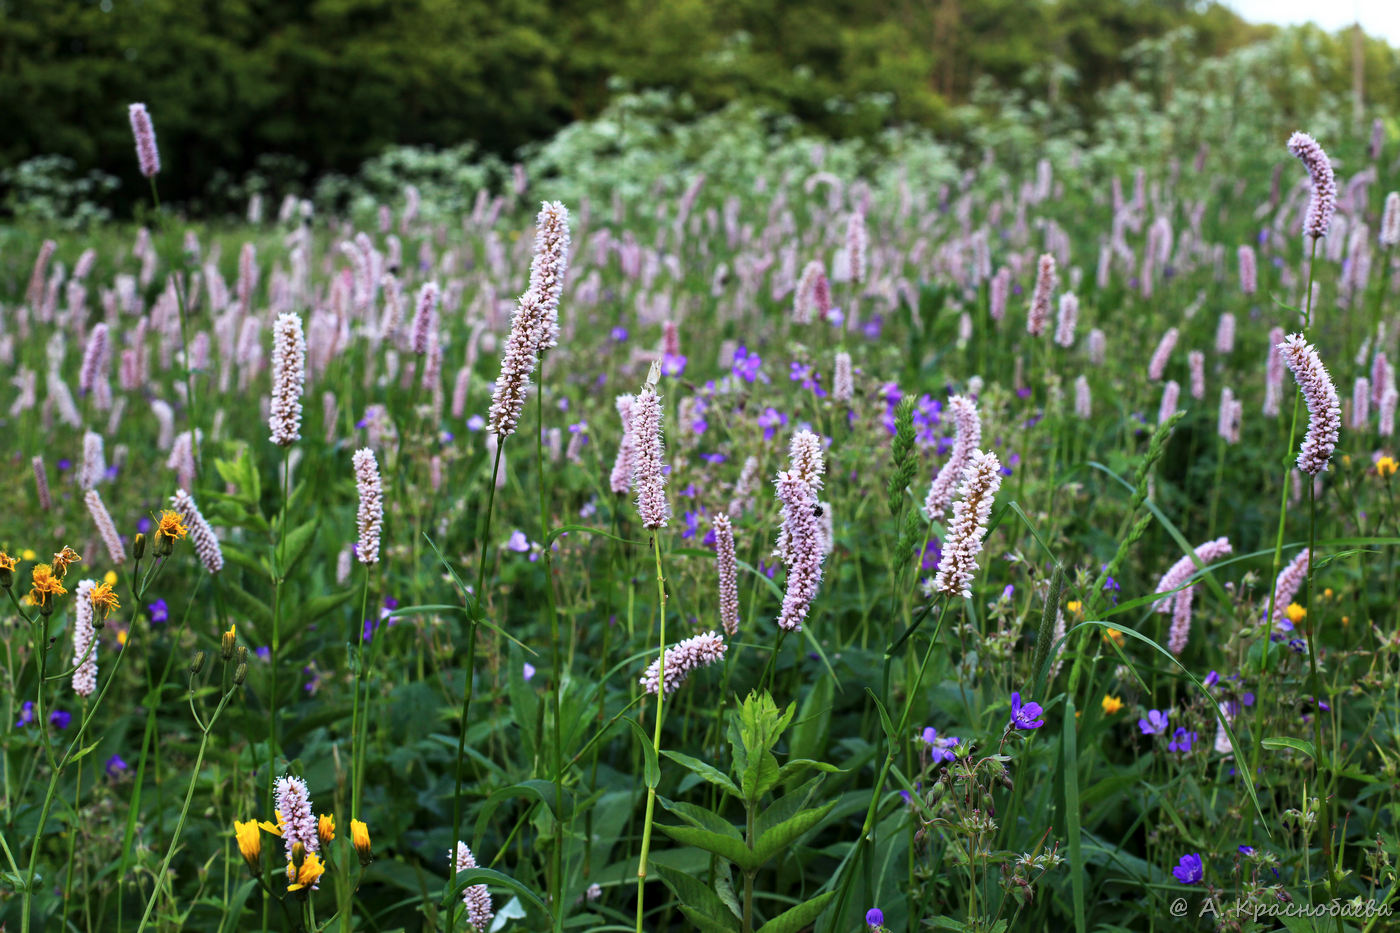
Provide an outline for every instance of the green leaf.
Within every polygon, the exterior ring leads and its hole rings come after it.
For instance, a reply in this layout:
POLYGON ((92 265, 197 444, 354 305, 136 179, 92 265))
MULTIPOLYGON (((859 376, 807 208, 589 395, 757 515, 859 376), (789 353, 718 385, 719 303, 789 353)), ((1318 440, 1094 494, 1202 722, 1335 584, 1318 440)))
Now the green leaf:
POLYGON ((817 919, 825 909, 832 898, 836 895, 836 891, 829 891, 801 903, 766 923, 758 929, 757 933, 798 933, 817 919))
MULTIPOLYGON (((509 799, 518 797, 532 799, 541 804, 557 819, 561 816, 555 810, 555 784, 541 779, 531 779, 501 788, 491 793, 483 805, 478 817, 474 835, 480 838, 499 805, 509 799)), ((564 808, 564 819, 567 820, 572 809, 572 798, 566 791, 563 798, 564 808)))
POLYGON ((100 740, 84 748, 70 759, 61 767, 65 767, 81 760, 93 751, 100 744, 100 740))
POLYGON ((642 748, 645 761, 645 779, 647 788, 654 788, 659 785, 660 777, 660 770, 658 757, 653 744, 653 738, 648 736, 640 725, 633 719, 629 717, 624 717, 624 721, 629 725, 637 736, 642 748))
POLYGON ((272 581, 272 574, 270 568, 263 562, 237 547, 226 543, 221 543, 221 551, 227 563, 237 566, 254 575, 272 581))
POLYGON ((1314 744, 1306 740, 1290 737, 1269 737, 1262 740, 1260 744, 1265 748, 1272 749, 1289 748, 1304 753, 1311 759, 1316 760, 1316 753, 1314 744))
POLYGON ((267 627, 271 624, 272 610, 265 602, 249 593, 240 586, 227 580, 221 580, 225 595, 234 609, 248 617, 251 626, 262 641, 271 640, 266 637, 267 627))
POLYGON ((742 871, 755 871, 762 865, 762 861, 756 855, 742 840, 726 835, 695 827, 683 826, 676 827, 657 824, 655 828, 660 830, 679 843, 696 847, 734 862, 742 871))
POLYGON ((730 778, 711 765, 681 753, 665 749, 662 754, 685 767, 708 782, 720 787, 737 798, 742 796, 739 789, 730 778))
POLYGON ((521 732, 523 739, 523 761, 533 761, 539 746, 537 727, 539 700, 538 694, 525 683, 523 676, 523 664, 519 650, 512 648, 509 653, 510 668, 507 675, 507 688, 511 706, 511 717, 521 732))
POLYGON ((770 829, 795 815, 806 806, 824 779, 819 774, 799 787, 778 798, 755 819, 755 832, 759 838, 770 829))
POLYGON ((781 823, 762 835, 756 842, 754 850, 759 857, 761 863, 765 863, 783 850, 792 845, 804 834, 818 825, 831 811, 838 801, 832 800, 818 808, 804 811, 781 823))
POLYGON ((688 803, 669 800, 663 797, 658 797, 664 808, 680 817, 693 826, 723 835, 727 835, 742 842, 743 838, 741 831, 719 815, 707 809, 688 803))
POLYGON ((681 911, 694 926, 698 930, 702 933, 737 933, 738 928, 737 924, 730 924, 716 920, 696 909, 687 905, 682 905, 681 911))
POLYGON ((804 700, 789 740, 789 752, 792 757, 810 759, 825 753, 833 703, 833 693, 834 677, 819 678, 804 700))
POLYGON ((697 877, 663 865, 656 865, 655 869, 662 879, 682 903, 726 930, 736 930, 738 925, 733 922, 738 917, 738 913, 733 913, 720 897, 697 877))
POLYGON ((459 898, 467 887, 477 884, 486 884, 506 888, 513 891, 534 908, 547 915, 548 911, 545 904, 535 892, 522 883, 500 872, 491 869, 478 867, 459 872, 454 877, 451 885, 453 898, 459 898))
POLYGON ((297 622, 300 626, 305 626, 315 622, 325 615, 347 602, 358 592, 350 588, 340 592, 313 597, 302 604, 296 616, 297 622))
POLYGON ((841 773, 842 769, 829 763, 808 759, 797 759, 786 762, 779 770, 778 777, 776 784, 780 786, 787 782, 793 776, 811 768, 815 768, 826 773, 841 773))
POLYGON ((604 530, 580 524, 567 524, 550 530, 544 542, 546 549, 560 535, 569 532, 581 532, 599 536, 623 543, 640 547, 646 547, 646 542, 632 540, 620 537, 604 530))
POLYGON ((289 577, 297 565, 305 556, 315 541, 315 535, 320 523, 320 518, 313 518, 288 532, 278 553, 278 565, 282 579, 289 577))

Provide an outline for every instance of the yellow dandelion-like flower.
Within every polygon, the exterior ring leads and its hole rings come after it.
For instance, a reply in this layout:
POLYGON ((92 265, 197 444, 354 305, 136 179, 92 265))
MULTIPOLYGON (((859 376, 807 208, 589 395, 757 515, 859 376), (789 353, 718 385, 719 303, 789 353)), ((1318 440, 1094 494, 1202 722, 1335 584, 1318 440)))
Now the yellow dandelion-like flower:
POLYGON ((179 539, 187 536, 188 531, 180 514, 173 510, 164 510, 161 515, 155 533, 158 539, 162 537, 173 539, 179 539))
POLYGON ((329 814, 321 814, 318 819, 318 835, 320 840, 323 845, 328 844, 334 840, 335 836, 335 820, 333 815, 329 814))
POLYGON ((116 635, 119 645, 124 647, 127 643, 128 639, 128 632, 124 630, 119 630, 116 635))
POLYGON ((1388 478, 1396 473, 1400 467, 1400 463, 1392 456, 1387 455, 1381 457, 1376 461, 1375 466, 1378 475, 1384 478, 1388 478))
POLYGON ((16 560, 3 551, 0 551, 0 569, 12 571, 16 568, 16 560))
POLYGON ((283 833, 284 820, 280 810, 275 810, 276 819, 275 823, 268 821, 261 821, 258 826, 263 830, 277 836, 281 837, 283 833))
POLYGON ((69 546, 64 546, 61 551, 54 554, 51 566, 54 574, 60 580, 64 578, 70 565, 81 561, 81 557, 69 546))
POLYGON ((1107 628, 1103 636, 1104 640, 1111 640, 1121 647, 1125 644, 1125 637, 1121 631, 1113 628, 1107 628))
POLYGON ((49 606, 49 597, 54 596, 61 596, 66 594, 67 590, 62 586, 59 578, 54 575, 52 567, 47 564, 36 564, 32 570, 32 586, 29 596, 34 604, 42 608, 49 606))
POLYGON ((1296 625, 1306 616, 1307 610, 1303 607, 1295 602, 1289 604, 1285 610, 1285 614, 1289 621, 1296 625))
POLYGON ((36 552, 32 549, 26 547, 21 554, 21 559, 27 561, 35 560, 37 556, 36 552))
POLYGON ((1332 588, 1329 587, 1324 589, 1323 594, 1324 598, 1330 599, 1334 596, 1334 592, 1332 588))
POLYGON ((1124 704, 1120 698, 1105 694, 1101 704, 1104 713, 1110 715, 1116 713, 1122 709, 1124 704))
POLYGON ((95 610, 100 612, 104 619, 114 610, 120 608, 120 604, 117 595, 113 589, 112 585, 104 581, 93 587, 89 594, 89 598, 95 610))
POLYGON ((109 570, 104 575, 103 582, 111 586, 115 586, 118 581, 118 576, 115 571, 109 570))
POLYGON ((306 855, 299 868, 291 862, 287 864, 288 892, 294 892, 315 886, 324 872, 325 868, 318 853, 313 852, 306 855))
POLYGON ((261 851, 261 841, 258 822, 254 820, 244 821, 235 820, 234 825, 236 837, 241 854, 252 870, 256 873, 261 851))
POLYGON ((371 842, 366 822, 355 819, 351 820, 351 836, 353 844, 363 862, 370 857, 371 842))

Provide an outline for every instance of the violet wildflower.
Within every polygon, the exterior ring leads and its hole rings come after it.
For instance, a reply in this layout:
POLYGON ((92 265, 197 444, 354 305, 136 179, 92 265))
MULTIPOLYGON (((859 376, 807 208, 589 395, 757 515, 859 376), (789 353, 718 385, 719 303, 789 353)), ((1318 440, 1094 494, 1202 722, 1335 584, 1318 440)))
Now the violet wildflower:
POLYGON ((1184 754, 1189 753, 1198 737, 1198 733, 1194 731, 1188 731, 1183 727, 1179 727, 1175 730, 1173 739, 1168 743, 1168 751, 1184 754))
POLYGON ((1336 209, 1336 181, 1330 161, 1322 148, 1312 136, 1302 132, 1294 132, 1287 142, 1287 150, 1303 163, 1310 176, 1312 191, 1303 226, 1303 233, 1315 240, 1326 236, 1336 209))
POLYGON ((152 179, 162 169, 152 121, 144 103, 131 103, 129 107, 129 118, 134 137, 139 167, 142 175, 152 179))
POLYGON ((788 425, 788 417, 769 406, 756 419, 757 425, 764 430, 764 441, 772 439, 778 428, 788 425))
POLYGON ((761 357, 756 353, 749 352, 744 345, 740 345, 734 352, 731 367, 733 374, 751 385, 758 377, 762 361, 761 357))
POLYGON ((60 730, 64 730, 71 724, 72 714, 65 710, 55 710, 50 713, 49 718, 50 724, 60 730))
POLYGON ((1178 882, 1188 885, 1200 884, 1204 877, 1203 863, 1200 855, 1193 853, 1181 857, 1177 866, 1172 868, 1172 873, 1178 882))
POLYGON ((883 925, 884 919, 883 912, 878 908, 872 908, 867 911, 865 919, 868 926, 871 930, 877 930, 883 925))
POLYGON ((169 616, 168 605, 164 599, 158 598, 150 603, 147 608, 152 623, 163 623, 168 622, 169 616))
POLYGON ((1007 729, 1032 730, 1039 728, 1045 724, 1045 719, 1039 718, 1044 714, 1041 705, 1033 701, 1023 703, 1019 692, 1013 692, 1011 698, 1011 717, 1007 729))
MULTIPOLYGON (((691 672, 714 663, 724 657, 727 647, 722 637, 712 631, 683 640, 667 649, 664 656, 665 680, 665 694, 671 694, 686 680, 691 672)), ((660 686, 660 670, 663 659, 659 657, 648 666, 639 681, 649 694, 656 694, 660 686)))
POLYGON ((306 347, 301 318, 294 313, 280 313, 275 323, 272 359, 272 388, 269 418, 272 442, 285 447, 298 441, 302 414, 301 396, 304 390, 306 367, 306 347))
POLYGON ((34 701, 24 701, 21 707, 21 711, 19 719, 15 723, 16 728, 22 728, 31 724, 35 721, 34 706, 34 701))
POLYGON ((361 563, 368 565, 378 563, 383 515, 382 487, 378 464, 374 452, 369 448, 361 448, 354 453, 352 460, 359 497, 357 516, 358 546, 355 554, 361 563))
POLYGON ((1302 334, 1292 334, 1278 345, 1283 361, 1293 373, 1303 395, 1309 414, 1309 425, 1297 459, 1297 468, 1313 477, 1326 469, 1337 444, 1341 422, 1340 401, 1334 385, 1314 347, 1306 341, 1302 334))
POLYGON ((951 762, 956 760, 957 755, 953 748, 959 744, 959 738, 951 736, 940 737, 934 727, 926 727, 922 734, 922 740, 930 747, 932 760, 937 761, 951 762))
POLYGON ((636 446, 632 483, 637 492, 637 508, 644 527, 655 530, 666 526, 668 509, 665 494, 665 478, 663 466, 662 409, 660 397, 649 384, 632 402, 631 428, 636 446))
POLYGON ((731 521, 726 513, 719 513, 712 519, 716 550, 716 568, 718 584, 721 622, 726 636, 732 638, 737 634, 739 623, 739 612, 737 582, 737 565, 735 543, 731 521))
POLYGON ((104 773, 110 778, 115 778, 120 774, 128 770, 129 766, 127 762, 118 754, 114 754, 105 762, 104 769, 104 773))
POLYGON ((1000 461, 994 453, 974 450, 965 469, 959 493, 961 498, 954 504, 952 517, 932 588, 943 595, 971 598, 971 585, 976 569, 976 558, 982 548, 982 540, 986 533, 994 498, 1001 485, 1000 461))
POLYGON ((1148 711, 1147 718, 1139 718, 1138 725, 1143 735, 1159 735, 1164 733, 1169 726, 1170 713, 1153 709, 1148 711))

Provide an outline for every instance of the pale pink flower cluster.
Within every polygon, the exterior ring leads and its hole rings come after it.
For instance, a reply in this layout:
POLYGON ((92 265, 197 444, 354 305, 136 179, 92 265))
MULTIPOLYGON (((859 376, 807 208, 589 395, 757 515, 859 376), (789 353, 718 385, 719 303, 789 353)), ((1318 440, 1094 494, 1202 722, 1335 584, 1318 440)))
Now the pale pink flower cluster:
POLYGON ((1158 420, 1159 425, 1165 422, 1177 411, 1180 393, 1180 385, 1174 380, 1169 380, 1164 385, 1159 407, 1158 420))
POLYGON ((634 398, 631 408, 631 429, 635 446, 632 483, 637 493, 636 506, 644 527, 655 530, 666 526, 668 515, 663 458, 662 415, 661 398, 650 385, 634 398))
POLYGON ((1357 377, 1354 383, 1351 417, 1351 429, 1359 431, 1364 431, 1369 420, 1371 393, 1370 379, 1364 377, 1357 377))
POLYGON ((1179 330, 1174 327, 1168 329, 1159 342, 1150 360, 1148 370, 1148 378, 1153 381, 1158 381, 1163 378, 1167 364, 1179 338, 1179 330))
POLYGON ((824 556, 822 525, 817 514, 824 509, 819 500, 824 464, 820 438, 808 431, 800 431, 793 437, 790 447, 790 469, 777 473, 775 487, 781 506, 781 523, 776 550, 787 570, 786 587, 778 624, 782 630, 800 631, 821 582, 824 556))
POLYGON ((846 248, 849 264, 850 280, 856 283, 864 283, 867 273, 867 233, 864 213, 857 212, 849 219, 846 235, 846 248))
POLYGON ((1292 334, 1278 345, 1283 361, 1293 373, 1303 395, 1310 417, 1308 428, 1297 459, 1297 466, 1302 472, 1315 476, 1326 469, 1338 441, 1341 422, 1341 413, 1339 397, 1331 378, 1313 346, 1307 343, 1302 334, 1292 334))
MULTIPOLYGON (((462 894, 463 902, 467 909, 467 920, 478 933, 486 933, 494 916, 492 901, 487 884, 467 885, 462 894)), ((458 840, 454 861, 456 873, 479 867, 467 843, 458 840)))
POLYGON ((1188 581, 1199 565, 1205 566, 1232 553, 1232 546, 1227 537, 1223 536, 1199 545, 1192 554, 1183 556, 1160 578, 1154 592, 1160 594, 1170 594, 1156 601, 1153 606, 1157 612, 1164 614, 1170 612, 1176 595, 1170 592, 1180 588, 1188 581))
MULTIPOLYGON (((667 696, 679 688, 693 671, 712 664, 724 657, 727 647, 725 640, 714 631, 687 638, 665 650, 664 657, 664 688, 667 696)), ((639 681, 647 693, 656 694, 661 685, 662 658, 658 658, 649 665, 639 681)))
POLYGON ((428 282, 421 287, 418 294, 412 326, 411 348, 414 353, 422 355, 427 353, 438 328, 439 287, 435 282, 428 282))
POLYGON ((1073 292, 1066 292, 1060 298, 1055 341, 1060 347, 1068 348, 1073 346, 1079 311, 1079 300, 1073 292))
POLYGON ((716 548, 716 563, 721 621, 726 637, 736 636, 739 626, 739 615, 736 548, 732 525, 727 513, 718 513, 713 520, 716 548))
POLYGON ((1205 360, 1203 351, 1193 350, 1188 353, 1188 363, 1190 378, 1190 394, 1193 399, 1200 400, 1205 397, 1205 377, 1204 364, 1205 360))
POLYGON ((198 558, 209 573, 216 574, 222 570, 224 563, 221 546, 211 527, 200 511, 193 497, 185 489, 179 489, 170 499, 171 507, 180 514, 187 528, 189 537, 198 558))
POLYGON ((37 498, 42 511, 51 511, 52 503, 45 462, 41 455, 36 455, 31 460, 35 481, 37 498))
POLYGON ((953 500, 957 484, 961 479, 973 452, 980 448, 982 428, 980 418, 975 403, 969 398, 959 395, 950 398, 947 406, 955 426, 955 438, 951 453, 931 483, 924 505, 926 516, 931 521, 941 522, 947 508, 953 500))
POLYGON ((1251 246, 1246 244, 1238 247, 1237 254, 1239 280, 1241 291, 1246 295, 1254 295, 1257 290, 1257 263, 1255 249, 1251 246))
POLYGON ((804 268, 795 290, 792 312, 793 322, 799 324, 810 324, 814 318, 824 319, 831 308, 830 285, 823 263, 819 260, 811 260, 804 268))
POLYGON ((280 446, 288 446, 299 440, 306 367, 306 346, 301 317, 294 313, 284 312, 279 315, 274 325, 272 360, 272 391, 270 400, 269 423, 272 441, 280 446))
POLYGON ((1334 173, 1329 158, 1314 138, 1304 132, 1294 132, 1287 142, 1288 151, 1302 162, 1309 174, 1312 185, 1312 193, 1304 221, 1303 232, 1314 240, 1326 236, 1336 209, 1337 190, 1334 173))
POLYGON ((848 402, 852 400, 854 393, 852 360, 850 354, 844 351, 838 351, 834 358, 832 389, 833 402, 848 402))
POLYGON ((1215 345, 1216 352, 1221 355, 1228 355, 1233 351, 1235 339, 1236 325, 1235 315, 1226 311, 1221 316, 1217 326, 1215 345))
POLYGON ((161 166, 159 154, 152 122, 145 103, 131 103, 129 107, 129 118, 134 137, 140 170, 143 176, 152 178, 159 173, 161 166))
POLYGON ((361 448, 354 453, 352 460, 359 497, 357 516, 358 543, 356 557, 363 564, 369 565, 378 563, 383 515, 382 484, 376 457, 371 448, 361 448))
POLYGON ((752 500, 759 476, 759 462, 757 457, 750 455, 745 460, 734 486, 728 511, 736 516, 741 515, 752 506, 752 500))
POLYGON ((1228 387, 1222 389, 1218 418, 1217 429, 1217 434, 1229 444, 1235 444, 1239 442, 1242 422, 1243 403, 1234 397, 1233 391, 1228 387))
POLYGON ((91 591, 96 585, 96 580, 84 579, 75 587, 75 605, 72 637, 73 651, 73 662, 76 666, 72 679, 73 690, 79 697, 90 697, 97 687, 97 672, 94 617, 94 608, 90 600, 91 591))
POLYGON ((1074 385, 1075 395, 1074 410, 1077 417, 1083 420, 1089 420, 1092 416, 1092 397, 1090 387, 1086 376, 1082 374, 1077 377, 1074 385))
POLYGON ((617 494, 625 494, 630 491, 635 457, 635 438, 632 432, 632 408, 635 396, 628 394, 616 396, 615 405, 623 426, 623 431, 610 477, 610 489, 617 494))
POLYGON ((1284 337, 1284 331, 1280 326, 1270 330, 1266 368, 1265 389, 1265 397, 1262 410, 1265 416, 1276 416, 1280 413, 1283 385, 1284 364, 1280 347, 1284 337))
POLYGON ((125 559, 124 547, 115 524, 97 489, 89 489, 85 495, 85 501, 91 516, 106 547, 111 561, 116 564, 122 564, 125 559))
POLYGON ((1038 262, 1038 271, 1027 319, 1027 332, 1035 338, 1043 335, 1047 327, 1051 311, 1052 293, 1056 283, 1056 265, 1053 255, 1047 253, 1041 255, 1038 262))
POLYGON ((960 499, 954 504, 953 513, 932 587, 934 591, 949 596, 971 597, 971 586, 976 570, 976 559, 981 550, 995 496, 1001 485, 1000 463, 995 453, 978 451, 973 453, 966 467, 959 493, 960 499))
POLYGON ((1379 243, 1385 247, 1394 247, 1400 244, 1400 192, 1392 191, 1386 196, 1379 236, 1379 243))
POLYGON ((559 333, 558 310, 567 271, 571 241, 568 209, 560 202, 543 202, 537 216, 534 252, 530 271, 529 288, 543 296, 545 304, 546 330, 539 347, 542 351, 557 346, 559 333))
POLYGON ((275 782, 275 806, 280 819, 286 857, 291 860, 294 845, 300 841, 307 853, 319 851, 318 822, 313 812, 306 783, 302 778, 284 775, 275 782))
POLYGON ((1276 628, 1285 631, 1291 631, 1294 624, 1287 618, 1286 610, 1305 581, 1309 569, 1311 553, 1309 548, 1303 548, 1292 561, 1281 570, 1276 580, 1273 595, 1273 623, 1276 628))
POLYGON ((104 442, 101 435, 92 431, 86 431, 84 435, 84 451, 83 462, 79 477, 79 485, 84 491, 94 488, 103 479, 106 468, 104 442))

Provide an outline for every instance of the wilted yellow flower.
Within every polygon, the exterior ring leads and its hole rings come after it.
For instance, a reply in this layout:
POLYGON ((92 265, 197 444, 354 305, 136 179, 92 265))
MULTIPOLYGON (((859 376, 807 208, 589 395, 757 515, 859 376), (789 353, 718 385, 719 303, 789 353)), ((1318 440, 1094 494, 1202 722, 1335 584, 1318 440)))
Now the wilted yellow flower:
POLYGON ((252 870, 257 873, 261 850, 261 842, 259 829, 257 821, 253 820, 244 822, 235 820, 234 825, 236 837, 241 854, 252 870))
POLYGON ((1378 459, 1375 464, 1376 470, 1379 476, 1387 478, 1395 474, 1400 465, 1394 457, 1387 455, 1378 459))
POLYGON ((69 546, 64 546, 61 551, 54 554, 52 562, 52 569, 55 576, 60 580, 64 578, 70 565, 81 561, 81 557, 69 546))
POLYGON ((292 861, 287 864, 288 891, 293 892, 313 887, 317 884, 325 869, 320 857, 316 852, 306 854, 299 868, 292 861))
POLYGON ((1113 628, 1107 628, 1103 636, 1105 640, 1112 640, 1121 648, 1125 643, 1125 637, 1121 631, 1113 628))
POLYGON ((68 592, 61 584, 60 580, 54 575, 51 567, 47 564, 36 564, 32 570, 32 588, 29 595, 34 604, 42 608, 49 606, 49 596, 64 596, 68 592))
POLYGON ((1101 704, 1104 713, 1110 715, 1115 713, 1122 709, 1123 705, 1122 699, 1105 694, 1101 704))
POLYGON ((370 857, 371 842, 366 823, 356 819, 351 820, 351 836, 353 844, 362 862, 367 862, 370 857))
POLYGON ((185 538, 188 532, 180 513, 173 510, 165 510, 160 517, 155 533, 158 539, 162 537, 173 539, 185 538))
POLYGON ((334 816, 330 814, 321 814, 318 819, 318 835, 322 844, 328 844, 335 839, 335 823, 334 816))
POLYGON ((1285 614, 1289 621, 1296 625, 1299 622, 1306 616, 1307 610, 1295 602, 1289 604, 1285 610, 1285 614))
POLYGON ((95 610, 100 612, 104 620, 112 610, 120 608, 120 604, 117 596, 111 585, 104 581, 93 587, 89 594, 89 598, 95 610))

